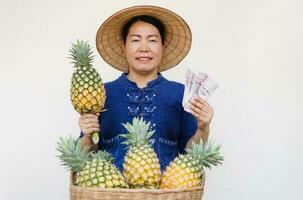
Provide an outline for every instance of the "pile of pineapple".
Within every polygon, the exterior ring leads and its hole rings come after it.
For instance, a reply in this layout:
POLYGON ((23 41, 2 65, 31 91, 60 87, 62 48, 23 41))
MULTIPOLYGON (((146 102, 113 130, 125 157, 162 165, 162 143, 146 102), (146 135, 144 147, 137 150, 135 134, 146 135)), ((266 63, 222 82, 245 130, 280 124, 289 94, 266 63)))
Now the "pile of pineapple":
POLYGON ((60 154, 58 156, 63 164, 75 174, 75 184, 80 186, 87 187, 112 188, 127 188, 170 189, 184 189, 202 186, 204 177, 204 172, 203 167, 209 168, 213 165, 221 164, 223 158, 219 152, 220 146, 216 145, 210 140, 206 145, 202 140, 197 144, 193 144, 191 148, 186 150, 186 154, 181 154, 173 160, 163 173, 161 173, 159 160, 151 145, 152 141, 151 137, 155 131, 150 131, 150 123, 145 122, 142 118, 134 118, 131 125, 130 123, 123 124, 128 133, 120 135, 126 139, 124 143, 126 144, 128 148, 123 165, 123 175, 113 163, 113 159, 111 155, 105 151, 91 152, 88 147, 81 147, 79 139, 67 138, 66 139, 60 138, 57 148, 60 154))
MULTIPOLYGON (((115 188, 134 188, 163 189, 184 189, 202 186, 204 177, 204 172, 203 167, 209 168, 213 165, 221 164, 223 158, 219 152, 220 146, 216 145, 211 141, 206 144, 201 140, 199 144, 193 144, 191 148, 186 150, 186 154, 181 154, 173 160, 163 173, 161 172, 159 160, 151 145, 153 141, 151 138, 155 131, 150 131, 150 123, 145 122, 142 118, 134 118, 131 125, 130 123, 122 124, 128 132, 119 136, 124 138, 128 149, 123 164, 123 175, 114 164, 112 156, 108 153, 104 151, 95 152, 90 151, 90 147, 85 147, 81 146, 80 139, 66 138, 60 138, 57 145, 58 156, 63 165, 67 167, 74 175, 76 185, 84 187, 115 188)), ((92 48, 87 42, 77 41, 73 46, 70 53, 75 69, 72 79, 71 92, 71 99, 74 107, 80 114, 89 113, 97 113, 102 111, 106 97, 105 90, 100 77, 96 70, 92 66, 92 48)), ((94 143, 98 143, 99 138, 98 133, 94 133, 92 138, 94 143)))

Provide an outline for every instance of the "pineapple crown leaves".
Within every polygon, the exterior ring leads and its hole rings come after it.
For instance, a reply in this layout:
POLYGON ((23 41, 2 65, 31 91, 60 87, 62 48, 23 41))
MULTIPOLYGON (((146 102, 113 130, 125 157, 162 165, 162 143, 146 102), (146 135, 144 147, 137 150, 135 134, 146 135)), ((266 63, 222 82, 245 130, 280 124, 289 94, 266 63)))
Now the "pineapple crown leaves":
POLYGON ((122 124, 127 131, 129 133, 124 134, 120 134, 120 137, 127 139, 122 143, 128 145, 128 147, 133 146, 139 146, 147 144, 153 144, 154 140, 149 138, 154 134, 155 130, 150 131, 149 129, 150 127, 150 122, 146 122, 143 118, 136 117, 132 119, 132 124, 129 123, 129 122, 125 124, 123 122, 122 124))
POLYGON ((71 137, 65 138, 60 137, 58 143, 57 141, 57 146, 56 150, 60 153, 56 156, 60 159, 61 164, 65 166, 68 170, 79 172, 79 171, 83 170, 84 167, 86 163, 90 158, 93 152, 89 151, 90 148, 88 146, 86 147, 81 147, 80 141, 79 139, 75 139, 70 136, 71 137))
POLYGON ((70 56, 69 58, 72 59, 72 62, 76 68, 81 67, 91 67, 91 64, 93 60, 93 53, 92 48, 87 41, 77 40, 77 42, 73 44, 72 42, 72 48, 69 50, 70 56))
POLYGON ((106 151, 103 151, 99 150, 98 152, 93 154, 92 156, 93 160, 94 158, 98 160, 104 160, 108 162, 113 163, 114 161, 114 159, 111 154, 106 151))
POLYGON ((221 155, 219 151, 220 149, 220 145, 216 145, 211 139, 208 143, 204 143, 202 139, 201 139, 199 143, 197 144, 193 142, 192 147, 193 148, 190 148, 186 149, 187 154, 191 155, 192 157, 197 158, 201 165, 211 169, 211 167, 212 165, 217 166, 218 164, 222 164, 222 161, 225 159, 221 155))

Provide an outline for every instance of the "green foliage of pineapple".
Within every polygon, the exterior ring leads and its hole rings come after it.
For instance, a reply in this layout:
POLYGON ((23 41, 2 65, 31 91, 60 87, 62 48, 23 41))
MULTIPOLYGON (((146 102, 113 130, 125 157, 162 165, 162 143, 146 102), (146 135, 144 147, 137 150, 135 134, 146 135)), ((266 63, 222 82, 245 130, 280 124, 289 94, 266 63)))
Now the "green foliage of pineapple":
POLYGON ((58 156, 62 164, 68 169, 72 171, 75 175, 75 184, 80 186, 87 187, 113 188, 128 188, 128 185, 125 179, 117 168, 113 163, 113 159, 110 154, 104 151, 98 151, 98 153, 91 152, 88 147, 84 148, 81 147, 80 140, 76 140, 70 137, 66 139, 60 138, 57 144, 57 150, 60 154, 58 156))

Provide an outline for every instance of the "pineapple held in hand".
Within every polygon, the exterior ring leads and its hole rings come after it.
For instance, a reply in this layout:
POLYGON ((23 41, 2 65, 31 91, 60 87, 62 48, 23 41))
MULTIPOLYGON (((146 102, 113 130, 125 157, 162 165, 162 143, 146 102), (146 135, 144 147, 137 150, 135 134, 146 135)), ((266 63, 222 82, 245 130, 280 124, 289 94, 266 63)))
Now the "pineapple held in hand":
POLYGON ((206 144, 203 143, 202 138, 199 144, 193 143, 192 148, 186 150, 186 154, 181 154, 176 158, 172 161, 163 174, 162 180, 160 186, 161 189, 185 189, 202 186, 205 177, 203 167, 211 168, 211 165, 216 165, 220 164, 223 159, 219 152, 220 146, 216 145, 211 141, 206 144))
POLYGON ((142 118, 134 118, 132 124, 128 123, 124 124, 123 125, 129 133, 120 135, 126 139, 124 144, 128 145, 128 150, 126 154, 124 163, 123 164, 123 173, 125 177, 131 188, 158 188, 161 179, 161 175, 160 164, 156 154, 151 146, 152 139, 150 139, 154 132, 149 130, 150 124, 145 122, 142 118))
POLYGON ((75 184, 80 186, 87 187, 113 188, 128 188, 128 185, 120 172, 113 163, 113 159, 110 154, 104 151, 100 151, 97 153, 89 152, 88 148, 82 148, 79 140, 75 140, 71 138, 66 139, 60 138, 57 149, 60 153, 59 158, 62 164, 64 165, 75 174, 75 184))
MULTIPOLYGON (((70 49, 70 55, 75 68, 75 70, 72 76, 72 83, 70 92, 71 94, 71 100, 74 107, 80 114, 93 113, 98 113, 102 111, 106 99, 104 86, 103 86, 101 78, 97 72, 92 66, 93 56, 92 47, 86 42, 81 41, 77 40, 76 44, 72 44, 72 49, 70 49)), ((92 136, 93 141, 96 145, 99 140, 99 133, 93 133, 92 136)))

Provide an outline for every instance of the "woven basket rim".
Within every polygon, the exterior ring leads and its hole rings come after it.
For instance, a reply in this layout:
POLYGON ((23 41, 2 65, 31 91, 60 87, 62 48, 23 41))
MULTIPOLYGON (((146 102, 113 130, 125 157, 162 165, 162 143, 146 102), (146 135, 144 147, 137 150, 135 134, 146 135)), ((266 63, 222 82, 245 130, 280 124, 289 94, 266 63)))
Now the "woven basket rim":
POLYGON ((158 193, 156 194, 168 193, 187 192, 198 191, 202 191, 205 189, 202 187, 198 187, 186 189, 137 189, 119 188, 107 188, 89 187, 84 187, 73 185, 72 183, 71 188, 78 189, 83 189, 87 191, 96 191, 103 192, 120 193, 120 192, 127 193, 158 193))

